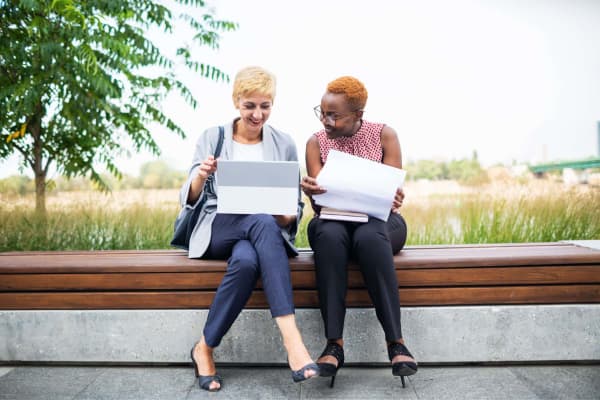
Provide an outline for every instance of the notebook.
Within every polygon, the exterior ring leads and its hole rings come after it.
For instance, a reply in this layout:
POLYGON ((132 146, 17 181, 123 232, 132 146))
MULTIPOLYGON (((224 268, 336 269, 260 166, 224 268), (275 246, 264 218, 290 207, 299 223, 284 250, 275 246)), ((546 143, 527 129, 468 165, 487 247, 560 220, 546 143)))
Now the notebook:
POLYGON ((245 161, 219 160, 216 175, 217 191, 218 195, 217 208, 217 213, 242 214, 253 214, 262 213, 274 215, 296 215, 297 211, 299 190, 299 163, 295 161, 245 161))
POLYGON ((336 209, 327 207, 322 207, 320 211, 319 218, 322 219, 336 220, 345 221, 358 222, 363 223, 368 222, 368 215, 363 213, 349 211, 336 209))

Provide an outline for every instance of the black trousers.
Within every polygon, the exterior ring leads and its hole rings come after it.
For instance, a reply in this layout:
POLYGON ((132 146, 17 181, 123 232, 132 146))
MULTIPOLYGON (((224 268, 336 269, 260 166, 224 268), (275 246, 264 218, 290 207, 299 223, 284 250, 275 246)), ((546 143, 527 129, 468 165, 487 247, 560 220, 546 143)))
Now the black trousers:
POLYGON ((308 239, 314 253, 317 285, 321 313, 325 327, 325 336, 330 340, 342 338, 346 307, 345 301, 348 279, 347 266, 350 259, 355 260, 358 264, 371 299, 374 305, 377 317, 383 328, 387 342, 402 339, 397 278, 393 261, 393 255, 400 251, 406 242, 407 229, 405 221, 399 214, 391 213, 387 222, 371 217, 367 223, 357 223, 341 221, 324 220, 315 215, 308 225, 308 239))

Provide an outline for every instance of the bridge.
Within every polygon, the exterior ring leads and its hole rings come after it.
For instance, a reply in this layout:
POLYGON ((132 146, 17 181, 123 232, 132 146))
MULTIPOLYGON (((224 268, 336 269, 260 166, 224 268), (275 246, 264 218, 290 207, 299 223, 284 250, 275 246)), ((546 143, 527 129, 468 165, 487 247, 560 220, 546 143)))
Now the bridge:
POLYGON ((541 164, 530 166, 529 168, 532 172, 536 174, 540 174, 548 171, 557 170, 562 170, 568 168, 579 170, 593 168, 600 168, 600 158, 594 158, 596 159, 591 159, 576 161, 568 161, 552 163, 541 164))

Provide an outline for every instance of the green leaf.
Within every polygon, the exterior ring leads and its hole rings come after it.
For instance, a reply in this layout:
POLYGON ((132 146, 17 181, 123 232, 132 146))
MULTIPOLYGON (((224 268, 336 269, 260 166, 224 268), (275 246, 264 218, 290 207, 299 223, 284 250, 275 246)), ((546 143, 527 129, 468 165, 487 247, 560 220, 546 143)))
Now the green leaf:
POLYGON ((219 68, 196 59, 197 45, 214 49, 218 48, 221 33, 237 30, 237 23, 214 19, 214 13, 201 0, 176 0, 173 4, 159 0, 79 1, 73 0, 0 0, 0 159, 4 159, 15 153, 21 154, 25 166, 44 179, 51 163, 65 177, 87 176, 102 190, 109 190, 97 168, 103 167, 115 176, 121 176, 113 158, 127 150, 130 142, 136 151, 146 149, 157 155, 160 150, 149 129, 150 124, 159 123, 178 136, 186 134, 176 121, 161 111, 161 103, 173 89, 194 109, 198 101, 175 71, 176 59, 183 59, 186 66, 204 78, 216 81, 229 81, 229 76, 219 68), (146 32, 159 29, 170 36, 173 27, 183 21, 193 29, 192 40, 196 47, 190 47, 173 39, 173 48, 159 49, 146 32), (27 135, 6 139, 27 121, 27 135), (148 71, 153 71, 152 76, 144 75, 148 71))

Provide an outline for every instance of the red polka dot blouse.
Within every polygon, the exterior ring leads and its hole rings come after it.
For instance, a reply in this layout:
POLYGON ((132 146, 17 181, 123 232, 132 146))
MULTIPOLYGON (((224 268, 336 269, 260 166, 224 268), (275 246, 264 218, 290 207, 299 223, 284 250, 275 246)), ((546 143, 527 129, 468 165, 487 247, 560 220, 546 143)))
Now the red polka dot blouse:
POLYGON ((382 162, 383 158, 383 153, 381 141, 381 133, 385 124, 368 122, 363 120, 360 128, 353 136, 347 137, 341 137, 333 139, 329 139, 324 129, 314 134, 318 140, 321 158, 323 164, 326 162, 329 151, 333 149, 377 162, 382 162))

